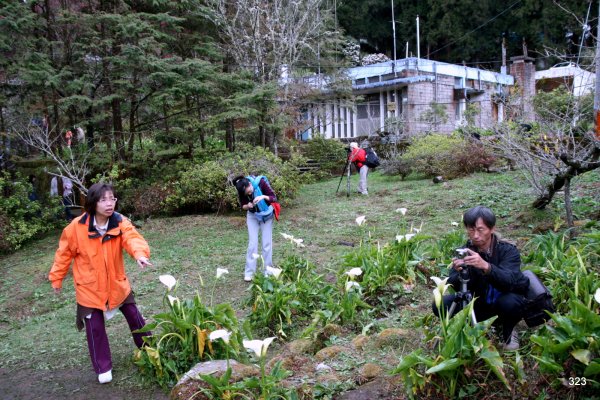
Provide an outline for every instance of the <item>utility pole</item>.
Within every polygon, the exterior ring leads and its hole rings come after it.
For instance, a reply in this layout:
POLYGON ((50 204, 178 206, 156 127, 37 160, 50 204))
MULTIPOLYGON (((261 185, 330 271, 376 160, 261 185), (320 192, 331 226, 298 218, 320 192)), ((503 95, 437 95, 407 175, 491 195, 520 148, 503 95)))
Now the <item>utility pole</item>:
POLYGON ((417 59, 420 59, 420 44, 419 21, 419 17, 417 14, 416 21, 416 35, 417 41, 417 59))
MULTIPOLYGON (((598 21, 596 43, 595 66, 595 82, 594 105, 595 136, 600 141, 600 18, 598 21)), ((600 0, 599 1, 599 19, 600 17, 600 0)))
POLYGON ((395 26, 394 5, 394 0, 391 0, 392 23, 393 31, 393 64, 394 76, 397 76, 396 67, 396 58, 397 60, 396 51, 396 31, 395 26))

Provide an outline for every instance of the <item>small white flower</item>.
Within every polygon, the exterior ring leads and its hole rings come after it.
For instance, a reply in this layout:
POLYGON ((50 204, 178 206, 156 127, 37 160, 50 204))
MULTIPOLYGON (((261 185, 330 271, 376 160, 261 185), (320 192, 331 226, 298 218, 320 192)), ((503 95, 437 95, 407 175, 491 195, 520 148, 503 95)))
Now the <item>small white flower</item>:
POLYGON ((216 330, 210 333, 209 335, 209 339, 210 341, 214 341, 218 339, 222 339, 227 345, 229 342, 229 340, 232 333, 224 329, 219 329, 221 330, 216 330))
POLYGON ((444 280, 443 278, 443 280, 437 277, 433 276, 431 278, 435 283, 437 287, 437 291, 438 289, 442 295, 446 292, 447 288, 451 285, 447 284, 448 278, 447 276, 444 280))
POLYGON ((598 288, 595 293, 594 295, 594 299, 599 303, 600 303, 600 288, 598 288))
POLYGON ((405 237, 404 235, 396 235, 396 240, 397 242, 401 242, 405 237))
POLYGON ((353 281, 348 281, 347 283, 346 281, 345 288, 346 292, 350 291, 352 288, 356 288, 360 290, 360 286, 357 282, 353 281))
POLYGON ((266 266, 265 271, 266 271, 266 275, 272 275, 277 279, 281 275, 282 271, 282 269, 270 266, 266 266))
POLYGON ((270 337, 263 340, 243 340, 243 345, 246 349, 251 350, 259 357, 265 357, 268 348, 271 343, 277 337, 270 337))
POLYGON ((167 275, 160 275, 159 278, 160 282, 167 286, 167 287, 169 291, 176 285, 176 279, 171 275, 165 274, 167 275))
POLYGON ((175 302, 179 302, 179 299, 176 297, 169 295, 167 295, 167 297, 171 306, 173 306, 175 302))
POLYGON ((459 223, 455 221, 451 221, 451 225, 457 227, 459 226, 459 223))
POLYGON ((356 221, 357 225, 361 226, 366 220, 366 217, 364 216, 360 216, 358 217, 357 217, 355 221, 356 221))
POLYGON ((292 241, 295 245, 296 243, 296 246, 301 247, 305 247, 305 245, 303 243, 303 239, 297 238, 299 239, 293 238, 292 237, 292 241))
POLYGON ((259 258, 260 256, 260 255, 256 253, 252 253, 251 257, 252 257, 253 260, 255 260, 259 258))
POLYGON ((293 240, 294 238, 293 236, 285 233, 280 233, 286 241, 287 240, 293 240))
POLYGON ((398 208, 394 211, 401 213, 403 215, 405 215, 407 211, 407 208, 398 208))
POLYGON ((362 273, 362 269, 357 267, 351 269, 350 270, 345 272, 345 274, 352 278, 354 278, 361 275, 362 273))
POLYGON ((405 237, 406 241, 408 241, 414 237, 416 235, 414 234, 406 234, 405 237))
POLYGON ((217 279, 218 279, 225 274, 227 274, 230 272, 227 269, 223 268, 217 268, 216 273, 216 275, 217 279))

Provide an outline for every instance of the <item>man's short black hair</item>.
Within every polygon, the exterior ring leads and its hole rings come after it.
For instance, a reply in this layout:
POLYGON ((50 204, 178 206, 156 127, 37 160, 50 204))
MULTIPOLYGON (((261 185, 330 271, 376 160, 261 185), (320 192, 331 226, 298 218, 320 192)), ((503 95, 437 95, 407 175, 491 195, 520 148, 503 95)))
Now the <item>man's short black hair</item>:
POLYGON ((91 215, 95 214, 98 201, 103 197, 106 192, 112 192, 113 196, 116 196, 113 186, 106 183, 100 182, 92 185, 88 190, 86 198, 84 207, 87 213, 91 215))
POLYGON ((496 223, 496 218, 493 212, 489 208, 482 206, 476 206, 466 211, 463 216, 463 222, 466 228, 474 228, 478 219, 481 218, 484 224, 490 229, 494 228, 496 223))

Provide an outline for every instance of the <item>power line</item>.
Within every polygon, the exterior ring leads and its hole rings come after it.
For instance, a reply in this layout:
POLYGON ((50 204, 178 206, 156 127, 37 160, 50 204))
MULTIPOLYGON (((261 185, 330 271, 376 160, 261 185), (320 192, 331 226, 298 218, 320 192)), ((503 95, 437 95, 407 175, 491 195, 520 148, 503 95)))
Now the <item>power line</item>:
POLYGON ((438 49, 429 54, 430 55, 434 54, 461 40, 465 38, 467 36, 485 26, 496 19, 510 10, 516 5, 522 1, 518 0, 515 2, 507 8, 500 13, 490 19, 464 35, 458 39, 457 39, 438 49))

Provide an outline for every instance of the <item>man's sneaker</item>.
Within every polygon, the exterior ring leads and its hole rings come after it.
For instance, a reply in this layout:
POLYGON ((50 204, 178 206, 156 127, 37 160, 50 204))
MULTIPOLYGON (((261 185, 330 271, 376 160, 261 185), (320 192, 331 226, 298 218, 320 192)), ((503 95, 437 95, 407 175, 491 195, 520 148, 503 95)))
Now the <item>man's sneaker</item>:
POLYGON ((98 380, 100 384, 108 383, 112 381, 112 370, 109 370, 109 371, 102 373, 98 375, 98 380))
POLYGON ((245 275, 244 277, 244 281, 247 282, 251 282, 253 278, 253 275, 245 275))
POLYGON ((519 349, 518 333, 514 327, 509 338, 506 343, 502 345, 503 350, 508 351, 515 351, 519 349))

